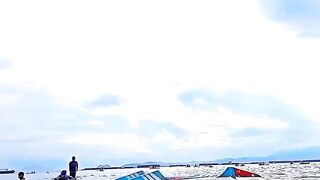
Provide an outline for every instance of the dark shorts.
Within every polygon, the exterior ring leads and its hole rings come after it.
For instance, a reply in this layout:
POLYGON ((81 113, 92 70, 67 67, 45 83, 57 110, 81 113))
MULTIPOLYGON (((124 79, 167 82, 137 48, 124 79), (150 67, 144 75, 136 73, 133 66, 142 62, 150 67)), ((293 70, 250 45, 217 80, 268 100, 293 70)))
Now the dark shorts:
POLYGON ((74 178, 75 178, 76 174, 76 171, 72 172, 70 170, 70 176, 74 178))

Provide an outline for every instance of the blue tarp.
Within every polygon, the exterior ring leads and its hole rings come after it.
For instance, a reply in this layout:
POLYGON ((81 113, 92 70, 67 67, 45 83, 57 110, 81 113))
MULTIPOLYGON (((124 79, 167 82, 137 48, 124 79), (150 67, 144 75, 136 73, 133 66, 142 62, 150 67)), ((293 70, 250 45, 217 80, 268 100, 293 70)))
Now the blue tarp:
POLYGON ((236 178, 235 172, 233 167, 229 167, 218 177, 229 177, 236 178))
POLYGON ((144 171, 138 171, 136 172, 125 176, 115 179, 118 180, 130 180, 145 174, 144 171))
POLYGON ((156 170, 158 171, 156 171, 142 175, 131 180, 166 180, 166 178, 159 172, 161 171, 156 170))

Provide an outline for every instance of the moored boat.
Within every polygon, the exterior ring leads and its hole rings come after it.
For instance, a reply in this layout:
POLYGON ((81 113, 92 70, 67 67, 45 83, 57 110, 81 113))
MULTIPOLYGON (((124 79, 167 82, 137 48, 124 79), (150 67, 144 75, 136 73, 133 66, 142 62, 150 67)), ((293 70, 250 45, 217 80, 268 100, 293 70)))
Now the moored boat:
POLYGON ((0 169, 0 174, 11 174, 15 172, 14 170, 4 169, 0 169))

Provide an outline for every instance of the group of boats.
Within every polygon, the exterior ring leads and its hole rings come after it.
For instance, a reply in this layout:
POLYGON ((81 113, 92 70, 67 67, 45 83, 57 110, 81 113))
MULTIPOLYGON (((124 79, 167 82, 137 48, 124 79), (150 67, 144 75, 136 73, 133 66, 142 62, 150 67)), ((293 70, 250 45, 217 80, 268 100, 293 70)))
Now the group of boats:
MULTIPOLYGON (((161 174, 159 170, 154 171, 149 173, 145 173, 144 171, 138 171, 134 173, 115 179, 117 180, 176 180, 200 178, 198 177, 166 177, 161 174)), ((240 169, 236 167, 227 167, 227 169, 219 176, 217 177, 230 177, 235 179, 238 177, 261 177, 260 175, 240 169)), ((15 173, 15 170, 9 169, 0 169, 0 174, 11 174, 15 173)), ((158 169, 161 167, 159 166, 152 165, 147 167, 149 167, 149 169, 158 169)), ((242 163, 236 163, 235 166, 246 166, 242 163)), ((262 162, 258 164, 261 165, 269 165, 269 163, 263 162, 262 162)), ((300 164, 310 164, 310 162, 300 162, 300 164)), ((291 161, 290 164, 291 164, 295 163, 291 161)), ((99 169, 103 172, 103 169, 99 169)), ((36 172, 32 172, 30 173, 34 173, 36 172)))
MULTIPOLYGON (((158 170, 148 173, 143 172, 145 171, 138 171, 134 173, 115 179, 117 180, 177 180, 192 179, 207 178, 211 178, 209 177, 166 177, 158 170)), ((233 167, 227 167, 227 169, 219 176, 217 177, 222 178, 231 178, 236 179, 239 177, 261 177, 260 175, 247 171, 233 167)))

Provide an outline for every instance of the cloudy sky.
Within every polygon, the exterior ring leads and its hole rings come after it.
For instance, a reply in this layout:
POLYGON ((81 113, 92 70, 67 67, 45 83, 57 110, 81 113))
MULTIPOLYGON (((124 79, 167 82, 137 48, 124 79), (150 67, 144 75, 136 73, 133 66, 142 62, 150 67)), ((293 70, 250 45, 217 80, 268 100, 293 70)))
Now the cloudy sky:
POLYGON ((0 166, 35 167, 48 165, 58 167, 67 163, 72 155, 76 156, 83 167, 101 164, 120 165, 131 162, 152 161, 170 162, 175 161, 208 160, 230 157, 253 156, 265 156, 279 151, 320 145, 318 140, 320 119, 320 87, 317 80, 320 75, 318 61, 320 57, 320 3, 315 0, 239 0, 201 1, 178 0, 150 1, 139 0, 101 1, 68 0, 48 1, 39 0, 23 1, 0 1, 0 166))

